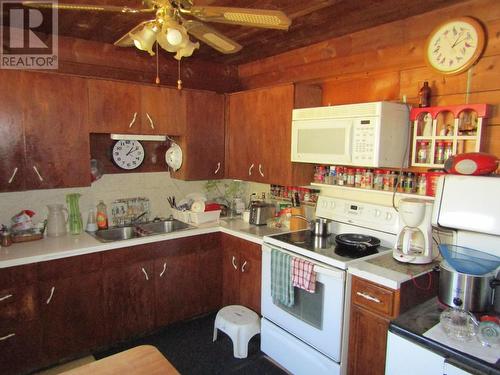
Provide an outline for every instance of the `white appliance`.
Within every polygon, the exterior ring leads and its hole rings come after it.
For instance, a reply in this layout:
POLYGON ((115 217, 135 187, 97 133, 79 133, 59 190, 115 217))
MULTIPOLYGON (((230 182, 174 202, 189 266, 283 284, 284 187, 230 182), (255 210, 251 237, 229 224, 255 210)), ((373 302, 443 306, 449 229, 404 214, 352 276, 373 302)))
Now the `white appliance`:
POLYGON ((292 116, 292 138, 291 161, 298 162, 329 164, 354 165, 370 167, 394 167, 407 166, 406 150, 408 146, 410 125, 409 120, 409 108, 406 104, 386 102, 373 102, 367 103, 342 105, 300 109, 294 109, 292 116))
POLYGON ((427 264, 432 262, 436 256, 433 250, 431 218, 433 203, 420 199, 408 198, 400 200, 399 207, 399 214, 403 225, 399 233, 393 252, 393 257, 398 261, 406 263, 419 264, 427 264))
POLYGON ((350 297, 350 285, 346 270, 350 264, 369 257, 378 256, 378 253, 355 258, 358 254, 348 254, 335 248, 335 235, 347 233, 357 233, 377 237, 381 242, 378 252, 390 251, 394 245, 399 228, 399 217, 396 211, 390 207, 320 196, 316 207, 316 216, 333 220, 330 224, 331 235, 327 237, 319 237, 306 230, 264 237, 262 263, 262 293, 261 350, 293 374, 335 375, 347 373, 347 350, 350 297), (317 277, 315 294, 294 287, 295 303, 291 308, 274 301, 271 295, 271 253, 273 249, 313 262, 317 277))

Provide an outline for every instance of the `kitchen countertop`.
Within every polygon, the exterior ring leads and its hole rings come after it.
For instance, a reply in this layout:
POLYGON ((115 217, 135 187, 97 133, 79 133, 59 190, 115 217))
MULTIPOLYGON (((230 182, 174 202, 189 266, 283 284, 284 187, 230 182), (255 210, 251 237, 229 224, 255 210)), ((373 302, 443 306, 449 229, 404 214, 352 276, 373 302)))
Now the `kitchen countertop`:
POLYGON ((189 229, 163 234, 135 238, 126 240, 103 243, 85 232, 79 235, 67 235, 59 237, 45 237, 44 239, 30 242, 15 243, 8 247, 0 247, 0 268, 3 268, 32 263, 51 260, 126 247, 179 238, 217 232, 227 233, 255 243, 262 244, 262 237, 266 235, 281 233, 289 230, 270 228, 263 226, 256 226, 245 222, 241 219, 221 219, 219 223, 206 223, 189 229))
POLYGON ((392 255, 392 250, 379 256, 366 260, 361 260, 350 265, 349 264, 348 273, 356 276, 376 283, 395 290, 399 289, 402 283, 427 273, 439 265, 439 259, 429 264, 420 265, 397 262, 392 255))
POLYGON ((440 314, 443 310, 436 297, 435 297, 409 310, 390 323, 389 331, 399 335, 428 349, 446 358, 448 362, 473 374, 500 374, 500 362, 492 364, 447 346, 422 335, 434 326, 439 323, 440 314))

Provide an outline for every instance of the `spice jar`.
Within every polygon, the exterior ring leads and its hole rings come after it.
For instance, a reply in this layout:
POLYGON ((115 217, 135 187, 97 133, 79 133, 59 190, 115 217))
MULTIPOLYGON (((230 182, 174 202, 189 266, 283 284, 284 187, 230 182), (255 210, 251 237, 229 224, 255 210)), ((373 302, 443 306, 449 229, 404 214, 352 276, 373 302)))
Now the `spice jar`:
POLYGON ((417 163, 428 163, 428 159, 429 143, 428 141, 422 141, 418 143, 417 159, 417 163))
POLYGON ((376 169, 374 173, 373 184, 373 188, 376 190, 383 190, 383 184, 384 170, 378 169, 376 169))
POLYGON ((6 247, 10 246, 12 243, 12 239, 11 235, 9 231, 4 231, 2 232, 1 233, 1 246, 6 247))
POLYGON ((355 187, 361 187, 361 183, 363 171, 361 168, 357 168, 355 171, 355 187))
POLYGON ((451 157, 453 153, 453 143, 450 141, 446 141, 444 145, 444 154, 443 158, 445 162, 449 157, 451 157))
POLYGON ((366 189, 372 189, 373 187, 373 171, 370 169, 366 169, 364 173, 363 184, 363 186, 362 187, 366 189))
POLYGON ((421 173, 418 177, 416 190, 417 194, 422 195, 426 195, 427 176, 425 173, 421 173))
POLYGON ((348 168, 347 171, 347 181, 346 186, 350 186, 351 187, 355 186, 355 169, 353 168, 348 168))
POLYGON ((444 162, 444 142, 442 141, 438 141, 436 145, 435 156, 435 164, 443 164, 444 162))
POLYGON ((336 179, 337 185, 342 186, 344 185, 344 168, 342 167, 338 167, 337 170, 336 179))
POLYGON ((404 182, 404 192, 409 194, 414 193, 415 185, 415 178, 413 173, 412 172, 408 172, 405 177, 404 182))

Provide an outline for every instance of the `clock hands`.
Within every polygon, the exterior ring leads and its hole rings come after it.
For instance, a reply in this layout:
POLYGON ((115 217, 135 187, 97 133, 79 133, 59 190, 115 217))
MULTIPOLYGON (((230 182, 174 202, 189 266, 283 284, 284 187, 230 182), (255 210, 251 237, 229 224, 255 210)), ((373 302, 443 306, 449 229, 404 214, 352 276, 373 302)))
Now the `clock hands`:
POLYGON ((130 150, 127 152, 126 156, 127 156, 133 152, 137 150, 137 147, 136 149, 133 145, 130 150))

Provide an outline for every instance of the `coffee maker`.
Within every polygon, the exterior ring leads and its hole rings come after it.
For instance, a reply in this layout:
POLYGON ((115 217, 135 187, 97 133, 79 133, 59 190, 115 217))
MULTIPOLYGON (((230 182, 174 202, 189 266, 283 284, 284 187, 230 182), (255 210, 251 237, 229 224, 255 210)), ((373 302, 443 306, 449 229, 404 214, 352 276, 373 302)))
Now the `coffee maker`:
POLYGON ((406 263, 419 264, 424 264, 431 263, 435 257, 432 241, 432 228, 431 224, 432 212, 432 203, 421 199, 408 198, 400 200, 399 211, 402 226, 398 234, 395 246, 393 250, 393 257, 398 261, 406 263))

